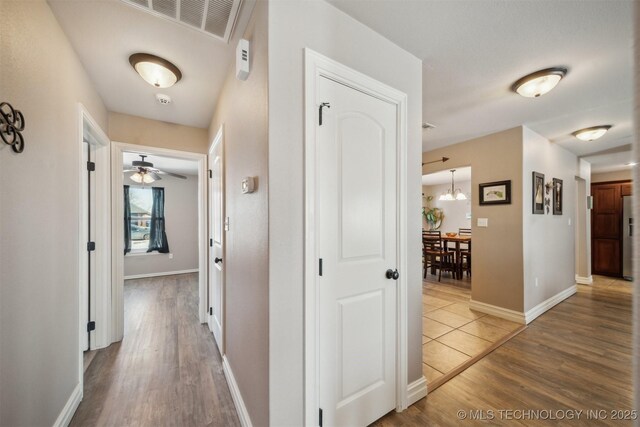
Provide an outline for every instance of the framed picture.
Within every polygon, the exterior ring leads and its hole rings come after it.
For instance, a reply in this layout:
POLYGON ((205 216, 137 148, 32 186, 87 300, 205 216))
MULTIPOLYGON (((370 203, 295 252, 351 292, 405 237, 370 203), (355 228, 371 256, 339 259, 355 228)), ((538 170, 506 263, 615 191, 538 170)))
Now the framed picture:
POLYGON ((563 205, 563 182, 561 179, 553 178, 553 194, 552 199, 553 209, 553 215, 562 215, 563 205))
POLYGON ((480 205, 486 205, 511 204, 511 183, 510 179, 505 181, 501 181, 488 183, 483 183, 479 184, 480 205))
POLYGON ((544 187, 545 187, 544 180, 544 174, 533 172, 532 199, 532 214, 544 214, 544 197, 545 192, 544 187))

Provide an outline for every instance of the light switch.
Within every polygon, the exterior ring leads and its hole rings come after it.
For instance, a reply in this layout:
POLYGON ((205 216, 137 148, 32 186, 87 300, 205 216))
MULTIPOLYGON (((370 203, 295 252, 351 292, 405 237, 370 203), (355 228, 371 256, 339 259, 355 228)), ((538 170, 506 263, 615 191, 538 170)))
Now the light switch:
POLYGON ((480 227, 488 227, 488 218, 478 218, 477 221, 477 226, 480 227))

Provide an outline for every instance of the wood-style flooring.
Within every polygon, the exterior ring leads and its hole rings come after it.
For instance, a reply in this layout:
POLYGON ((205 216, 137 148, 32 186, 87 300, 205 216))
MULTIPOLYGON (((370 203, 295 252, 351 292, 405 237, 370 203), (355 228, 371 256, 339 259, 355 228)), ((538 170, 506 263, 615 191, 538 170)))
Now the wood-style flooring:
POLYGON ((125 281, 125 331, 123 341, 97 351, 85 373, 84 382, 84 397, 72 421, 70 426, 240 426, 237 414, 222 369, 222 362, 211 332, 198 321, 198 274, 178 275, 125 281))
POLYGON ((523 325, 469 309, 470 293, 468 277, 462 280, 451 279, 439 282, 428 275, 423 284, 423 374, 427 380, 429 390, 434 390, 524 329, 523 325))
POLYGON ((631 415, 631 413, 610 411, 632 411, 632 283, 598 276, 592 286, 578 285, 578 292, 536 319, 521 333, 437 389, 402 413, 391 413, 377 422, 377 426, 472 426, 479 425, 552 426, 629 426, 634 424, 630 419, 612 420, 615 415, 631 415), (526 410, 550 411, 553 415, 559 410, 582 410, 580 417, 574 412, 574 419, 536 419, 536 414, 526 410), (464 421, 460 418, 460 413, 466 417, 464 421))

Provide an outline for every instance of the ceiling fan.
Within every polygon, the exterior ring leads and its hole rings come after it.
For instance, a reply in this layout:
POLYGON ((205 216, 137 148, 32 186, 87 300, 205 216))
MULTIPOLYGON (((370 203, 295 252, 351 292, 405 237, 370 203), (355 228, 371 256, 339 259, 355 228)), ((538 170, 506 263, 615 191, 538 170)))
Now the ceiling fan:
POLYGON ((138 183, 144 183, 148 184, 163 178, 159 175, 166 175, 181 179, 187 179, 185 176, 165 171, 163 171, 153 167, 153 163, 144 160, 148 155, 140 155, 141 160, 134 160, 130 169, 126 169, 122 172, 136 172, 130 176, 131 180, 138 183))

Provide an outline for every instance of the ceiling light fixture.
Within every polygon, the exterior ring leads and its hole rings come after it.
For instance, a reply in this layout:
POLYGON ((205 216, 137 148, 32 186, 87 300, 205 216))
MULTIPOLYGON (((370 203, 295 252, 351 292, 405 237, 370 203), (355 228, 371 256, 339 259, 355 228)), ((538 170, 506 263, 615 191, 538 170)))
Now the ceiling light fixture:
POLYGON ((460 188, 455 189, 454 180, 454 174, 456 170, 449 170, 452 174, 451 188, 447 190, 447 192, 442 194, 439 198, 439 200, 444 201, 463 200, 467 200, 467 198, 460 188))
POLYGON ((538 97, 547 93, 552 90, 567 73, 569 69, 562 67, 554 67, 537 71, 521 78, 514 83, 510 89, 524 97, 533 98, 538 97))
POLYGON ((632 167, 637 165, 639 163, 637 162, 630 162, 626 163, 627 166, 631 166, 632 167))
POLYGON ((157 88, 167 88, 172 86, 182 78, 182 73, 173 63, 163 58, 147 53, 135 53, 128 58, 131 65, 140 76, 148 83, 157 88))
POLYGON ((597 126, 581 129, 576 131, 572 133, 575 137, 583 141, 592 141, 601 138, 613 125, 600 125, 602 126, 597 126))

